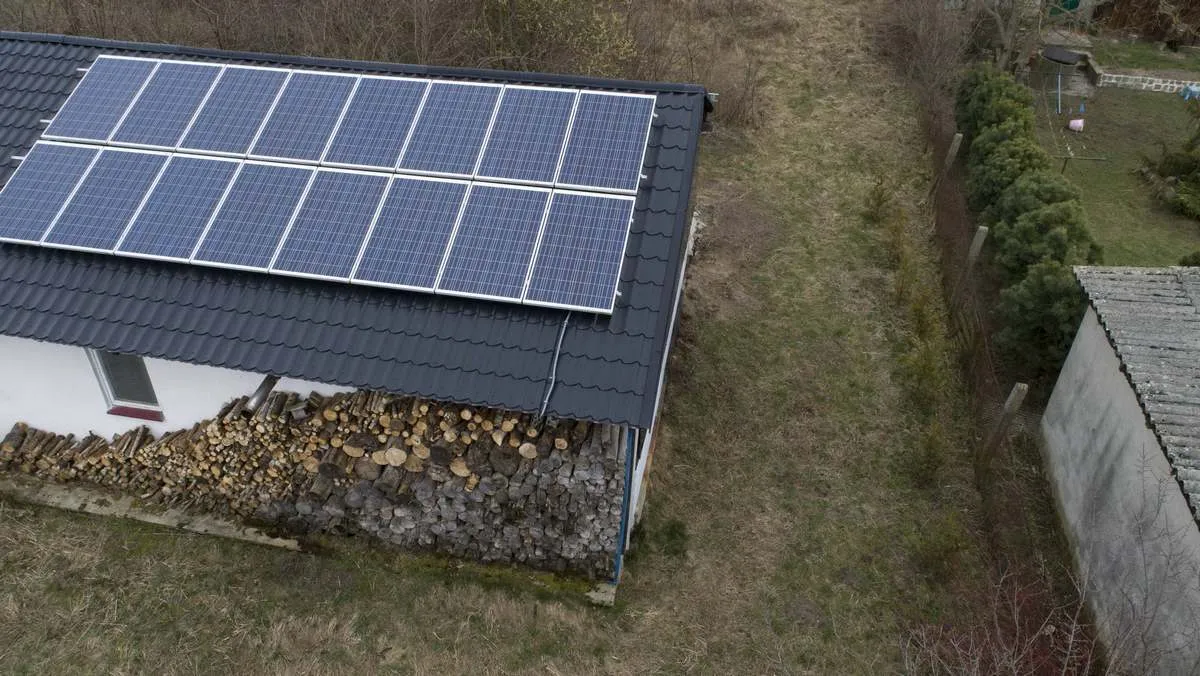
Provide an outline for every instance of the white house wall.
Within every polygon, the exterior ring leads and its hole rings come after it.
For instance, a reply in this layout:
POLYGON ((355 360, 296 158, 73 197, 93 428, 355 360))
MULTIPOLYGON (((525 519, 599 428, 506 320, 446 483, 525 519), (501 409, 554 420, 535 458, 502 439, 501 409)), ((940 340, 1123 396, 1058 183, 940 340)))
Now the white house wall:
POLYGON ((1046 444, 1045 461, 1062 519, 1102 639, 1130 673, 1198 673, 1200 639, 1200 532, 1176 480, 1094 311, 1088 309, 1044 415, 1042 426, 1046 444))
MULTIPOLYGON (((0 424, 0 435, 16 421, 23 421, 35 427, 56 433, 82 435, 92 432, 108 436, 145 424, 156 434, 188 427, 215 414, 221 405, 230 399, 252 393, 261 382, 263 375, 243 371, 157 359, 145 359, 146 367, 165 418, 161 423, 107 414, 108 406, 90 361, 82 348, 0 335, 0 424)), ((327 395, 349 389, 309 381, 281 378, 275 389, 306 394, 314 390, 327 395)))

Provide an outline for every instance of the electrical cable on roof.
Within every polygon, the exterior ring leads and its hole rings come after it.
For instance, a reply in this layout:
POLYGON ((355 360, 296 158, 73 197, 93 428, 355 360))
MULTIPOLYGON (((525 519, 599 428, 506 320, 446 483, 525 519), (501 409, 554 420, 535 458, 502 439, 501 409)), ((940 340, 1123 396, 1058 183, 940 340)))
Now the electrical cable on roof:
POLYGON ((564 339, 566 327, 571 316, 571 311, 567 311, 560 329, 554 354, 545 394, 539 413, 539 418, 544 417, 554 387, 558 362, 560 357, 562 344, 564 339))

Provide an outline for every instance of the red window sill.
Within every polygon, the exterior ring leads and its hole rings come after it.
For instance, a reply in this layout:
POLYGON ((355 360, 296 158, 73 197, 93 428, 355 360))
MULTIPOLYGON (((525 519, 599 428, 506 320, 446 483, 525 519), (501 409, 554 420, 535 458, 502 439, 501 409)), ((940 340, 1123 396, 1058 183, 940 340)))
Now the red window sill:
POLYGON ((165 419, 162 411, 157 410, 118 405, 110 408, 107 412, 108 414, 133 418, 137 419, 162 422, 165 419))

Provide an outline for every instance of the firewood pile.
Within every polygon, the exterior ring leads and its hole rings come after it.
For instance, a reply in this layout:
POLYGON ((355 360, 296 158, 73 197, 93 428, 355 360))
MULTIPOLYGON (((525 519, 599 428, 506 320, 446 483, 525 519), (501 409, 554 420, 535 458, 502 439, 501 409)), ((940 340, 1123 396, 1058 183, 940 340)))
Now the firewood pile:
POLYGON ((307 417, 310 409, 322 403, 318 394, 303 400, 293 393, 275 393, 251 411, 245 397, 227 403, 214 419, 155 438, 148 428, 141 426, 108 440, 92 433, 78 440, 74 435, 61 436, 17 423, 0 444, 0 470, 12 469, 57 482, 85 481, 172 506, 192 507, 224 515, 249 516, 261 503, 293 494, 305 481, 302 462, 309 456, 295 421, 307 417))
POLYGON ((53 434, 17 423, 0 443, 0 471, 18 471, 56 482, 82 481, 103 486, 152 502, 262 523, 270 522, 289 532, 362 533, 405 548, 423 548, 492 561, 521 561, 542 567, 604 574, 615 545, 624 475, 616 428, 583 422, 538 420, 531 416, 361 391, 327 397, 276 392, 252 408, 244 396, 226 404, 213 419, 156 438, 143 426, 108 439, 91 434, 81 438, 53 434))

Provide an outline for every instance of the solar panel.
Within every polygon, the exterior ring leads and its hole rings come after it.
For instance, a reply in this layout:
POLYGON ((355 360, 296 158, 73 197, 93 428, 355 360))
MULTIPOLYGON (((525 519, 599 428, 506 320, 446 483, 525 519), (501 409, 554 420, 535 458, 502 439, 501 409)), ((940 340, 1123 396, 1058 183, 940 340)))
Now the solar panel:
POLYGON ((44 138, 79 139, 98 141, 107 140, 155 67, 155 61, 101 56, 97 58, 43 134, 44 138))
POLYGON ((288 81, 251 151, 251 155, 266 159, 313 161, 320 160, 356 81, 355 77, 349 76, 296 72, 288 81))
POLYGON ((363 76, 358 86, 326 154, 324 161, 331 164, 389 169, 396 165, 421 102, 429 85, 428 81, 395 79, 363 76))
POLYGON ((179 146, 183 149, 245 155, 288 75, 287 71, 226 66, 179 146))
POLYGON ((266 269, 314 171, 310 168, 246 162, 243 166, 209 225, 193 258, 193 262, 207 262, 229 266, 266 269))
POLYGON ((557 181, 558 185, 586 189, 605 189, 632 192, 638 187, 655 101, 654 96, 583 92, 579 100, 557 181))
POLYGON ((633 194, 637 189, 656 98, 652 96, 546 87, 488 84, 162 60, 100 57, 50 127, 73 143, 39 142, 0 194, 0 239, 465 296, 611 313, 633 209, 633 194), (420 178, 412 173, 462 178, 420 178))
POLYGON ((505 90, 477 172, 480 177, 548 183, 554 180, 560 157, 564 138, 577 97, 576 91, 517 87, 509 86, 505 90))
POLYGON ((481 297, 516 300, 521 298, 528 266, 550 194, 547 190, 474 184, 458 224, 437 286, 438 290, 481 297))
POLYGON ((0 240, 37 243, 70 196, 73 189, 92 163, 98 152, 96 148, 39 142, 30 151, 0 193, 0 240))
POLYGON ((396 176, 372 229, 353 277, 357 281, 409 288, 432 290, 467 189, 467 182, 409 178, 396 176))
POLYGON ((558 191, 554 194, 532 267, 525 301, 611 313, 631 220, 634 201, 632 197, 618 197, 558 191))
POLYGON ((298 212, 270 269, 274 270, 346 280, 351 274, 359 251, 388 184, 387 175, 319 170, 298 212))
POLYGON ((167 156, 163 154, 109 149, 102 151, 99 158, 79 184, 67 205, 44 238, 44 243, 106 251, 110 251, 115 245, 148 189, 166 161, 167 156))
POLYGON ((502 91, 501 87, 495 86, 434 82, 430 88, 408 144, 400 163, 402 169, 453 175, 472 176, 492 118, 496 103, 502 91))
POLYGON ((190 256, 214 210, 238 168, 238 162, 233 160, 174 156, 158 179, 145 202, 117 247, 117 252, 187 261, 190 256))
POLYGON ((156 70, 112 137, 111 142, 174 149, 221 70, 219 66, 164 62, 156 70))

